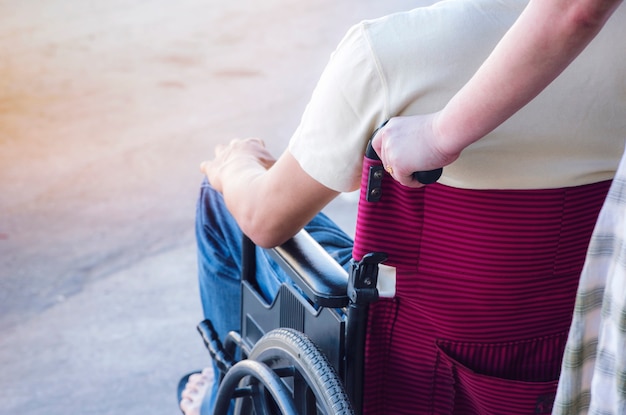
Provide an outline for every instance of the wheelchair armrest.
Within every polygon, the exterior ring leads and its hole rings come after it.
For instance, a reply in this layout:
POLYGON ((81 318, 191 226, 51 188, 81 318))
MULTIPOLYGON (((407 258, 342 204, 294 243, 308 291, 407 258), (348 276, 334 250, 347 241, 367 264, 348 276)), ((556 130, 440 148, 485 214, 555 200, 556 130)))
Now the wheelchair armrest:
POLYGON ((348 274, 305 230, 301 230, 298 234, 280 246, 270 249, 269 253, 294 281, 299 288, 317 304, 324 307, 339 308, 348 305, 349 299, 347 294, 348 274))

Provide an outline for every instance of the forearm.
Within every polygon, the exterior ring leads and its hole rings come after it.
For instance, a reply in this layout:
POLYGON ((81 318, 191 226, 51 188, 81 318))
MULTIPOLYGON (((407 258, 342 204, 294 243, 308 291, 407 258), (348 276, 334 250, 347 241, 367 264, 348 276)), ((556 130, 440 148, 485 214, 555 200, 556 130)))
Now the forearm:
POLYGON ((244 233, 260 246, 271 247, 278 245, 294 235, 302 228, 327 204, 339 193, 324 186, 309 176, 287 150, 271 167, 254 157, 230 156, 226 161, 219 163, 210 163, 207 168, 203 168, 218 191, 222 192, 227 207, 244 233))
POLYGON ((281 195, 270 189, 271 183, 268 179, 268 167, 254 151, 249 150, 257 144, 247 141, 233 140, 223 153, 218 147, 218 157, 214 160, 203 163, 202 169, 207 175, 214 188, 222 194, 227 208, 243 232, 258 243, 264 244, 260 237, 265 238, 276 233, 271 226, 272 216, 275 212, 274 200, 281 195), (219 156, 225 154, 224 158, 219 156))
POLYGON ((262 191, 259 186, 259 181, 262 185, 263 179, 263 175, 266 174, 266 170, 262 165, 251 162, 246 163, 243 159, 223 167, 220 173, 221 178, 221 188, 217 189, 222 192, 226 206, 242 229, 246 233, 250 223, 254 223, 256 217, 264 215, 262 199, 258 192, 262 191))
POLYGON ((264 247, 273 247, 283 242, 294 234, 307 223, 310 218, 301 216, 289 216, 289 212, 282 211, 282 205, 288 204, 285 196, 289 193, 288 189, 280 189, 273 178, 273 172, 269 172, 259 165, 243 164, 239 167, 224 171, 224 179, 222 191, 226 205, 243 232, 257 244, 264 247))
POLYGON ((501 40, 490 56, 467 84, 462 88, 436 117, 434 129, 442 141, 437 145, 443 153, 455 154, 493 130, 536 96, 559 75, 596 35, 622 0, 531 0, 519 19, 501 40))

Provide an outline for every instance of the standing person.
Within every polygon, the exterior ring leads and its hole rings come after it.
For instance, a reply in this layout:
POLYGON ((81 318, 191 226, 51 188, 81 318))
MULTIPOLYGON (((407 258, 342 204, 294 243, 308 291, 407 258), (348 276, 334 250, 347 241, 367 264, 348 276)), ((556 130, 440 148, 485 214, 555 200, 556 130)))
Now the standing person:
POLYGON ((554 411, 554 415, 601 414, 626 414, 626 271, 624 238, 626 227, 626 163, 623 159, 600 215, 591 240, 577 295, 574 315, 565 352, 554 411))
MULTIPOLYGON (((456 159, 463 150, 491 131, 532 99, 560 74, 597 35, 620 4, 622 0, 531 0, 525 11, 473 78, 437 113, 392 120, 375 140, 375 148, 396 179, 408 186, 421 186, 410 179, 410 172, 443 166, 456 159)), ((626 414, 626 267, 624 250, 626 207, 625 191, 626 175, 626 155, 622 160, 593 234, 577 294, 575 311, 566 348, 553 414, 626 414)), ((613 66, 613 76, 625 78, 624 68, 613 66)), ((612 119, 626 116, 623 112, 611 111, 612 119)), ((597 137, 588 136, 589 142, 594 143, 597 137)), ((620 132, 626 137, 626 128, 620 132)))
MULTIPOLYGON (((622 1, 614 0, 530 0, 523 13, 470 80, 439 111, 411 117, 392 119, 379 133, 374 143, 375 149, 387 167, 393 171, 392 176, 407 186, 420 186, 411 177, 411 172, 430 170, 448 165, 459 157, 460 153, 473 143, 483 138, 533 99, 564 71, 567 67, 595 37, 622 1)), ((612 68, 615 72, 613 76, 624 76, 617 68, 612 68)))
MULTIPOLYGON (((542 391, 554 392, 582 260, 570 265, 569 259, 583 257, 595 219, 617 165, 624 138, 619 132, 623 120, 611 118, 609 111, 618 108, 626 112, 623 78, 612 76, 613 66, 624 68, 626 63, 614 54, 626 32, 626 25, 616 24, 606 31, 612 35, 588 50, 563 78, 551 85, 540 98, 487 136, 483 145, 462 154, 456 163, 446 168, 439 184, 423 189, 424 195, 433 195, 446 201, 449 195, 465 202, 456 212, 465 225, 480 215, 485 221, 507 217, 506 237, 526 247, 521 258, 516 244, 500 247, 498 236, 477 228, 456 228, 449 212, 425 209, 424 216, 430 223, 450 224, 451 233, 436 234, 430 242, 460 256, 451 269, 448 258, 424 258, 418 267, 432 270, 420 278, 440 283, 434 291, 398 289, 397 301, 409 305, 407 313, 401 313, 398 325, 410 332, 417 313, 415 304, 434 307, 441 296, 436 290, 450 291, 449 273, 455 274, 458 287, 474 284, 476 296, 456 307, 473 312, 477 303, 498 324, 469 328, 466 321, 459 321, 466 334, 455 333, 459 326, 422 325, 417 328, 456 343, 509 342, 527 351, 527 343, 547 354, 551 367, 541 375, 542 391), (523 316, 511 312, 518 306, 532 307, 534 320, 526 325, 523 316), (491 272, 490 287, 477 278, 486 268, 491 272), (602 144, 583 146, 588 135, 595 135, 602 144), (454 272, 480 262, 471 275, 454 272), (550 230, 539 237, 528 229, 541 229, 538 222, 550 230), (532 263, 537 265, 532 273, 516 272, 532 263), (474 261, 487 245, 496 248, 474 261), (603 97, 605 103, 588 105, 594 97, 603 97), (459 241, 471 236, 473 250, 459 241), (432 274, 434 263, 446 265, 432 274), (508 334, 512 326, 524 328, 508 334), (539 288, 539 297, 528 296, 539 288)), ((304 227, 344 266, 349 262, 353 242, 319 211, 339 193, 358 188, 363 154, 371 132, 388 117, 430 113, 442 107, 473 75, 526 6, 526 0, 448 0, 435 5, 362 23, 352 28, 339 45, 323 73, 287 150, 275 161, 259 139, 236 140, 217 148, 215 158, 201 165, 209 180, 202 185, 197 218, 200 290, 205 317, 211 319, 221 336, 239 328, 240 228, 260 246, 277 246, 304 227)), ((450 370, 435 371, 437 357, 434 343, 422 344, 426 366, 404 378, 400 371, 383 380, 379 389, 370 379, 367 413, 476 413, 476 405, 455 391, 450 370)), ((271 300, 280 283, 289 279, 264 253, 259 254, 257 268, 263 294, 271 300)), ((198 411, 206 386, 201 375, 189 384, 180 407, 189 415, 198 411)), ((538 396, 518 395, 513 387, 521 379, 503 379, 517 403, 534 406, 538 396)), ((498 363, 470 362, 482 366, 478 372, 498 373, 514 364, 505 358, 498 363)), ((546 362, 530 352, 528 373, 521 382, 534 381, 534 369, 543 370, 546 362)), ((400 347, 384 356, 395 369, 407 361, 397 358, 415 351, 400 347)), ((398 119, 392 119, 392 128, 383 130, 384 138, 395 131, 398 119)), ((506 413, 514 413, 505 399, 499 408, 506 413)), ((389 164, 396 178, 400 165, 389 164)), ((211 408, 214 387, 206 407, 211 408)))

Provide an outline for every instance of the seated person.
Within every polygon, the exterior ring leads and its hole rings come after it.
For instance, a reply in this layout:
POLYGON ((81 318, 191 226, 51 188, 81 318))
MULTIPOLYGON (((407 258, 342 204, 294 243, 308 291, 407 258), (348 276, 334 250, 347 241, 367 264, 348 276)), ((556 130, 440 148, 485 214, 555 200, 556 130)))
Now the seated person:
MULTIPOLYGON (((365 413, 479 413, 481 405, 455 378, 458 369, 467 369, 468 375, 498 380, 497 391, 510 390, 516 401, 500 401, 509 414, 518 402, 535 404, 555 392, 561 357, 571 317, 577 283, 589 237, 624 147, 624 118, 614 115, 626 113, 623 45, 620 41, 626 33, 623 13, 618 13, 592 45, 551 85, 531 103, 483 139, 467 147, 456 161, 446 167, 438 184, 423 188, 425 197, 432 194, 440 204, 425 205, 423 222, 441 227, 441 232, 429 232, 423 246, 437 246, 420 257, 412 283, 398 282, 396 298, 390 306, 401 305, 390 344, 400 345, 380 355, 393 375, 376 382, 366 381, 365 413), (502 344, 527 351, 526 373, 504 373, 517 364, 509 349, 493 351, 502 344), (518 395, 516 385, 542 383, 541 393, 518 395), (418 353, 423 364, 409 373, 401 369, 413 353, 418 353), (442 301, 453 287, 459 287, 454 307, 442 301), (424 340, 408 348, 401 346, 418 332, 424 340), (486 361, 463 355, 464 349, 485 354, 486 361)), ((425 7, 358 24, 349 31, 331 57, 286 151, 275 160, 258 138, 238 140, 217 147, 214 159, 201 164, 208 180, 203 183, 197 210, 197 229, 200 293, 205 317, 212 321, 222 339, 230 330, 240 330, 240 259, 242 231, 263 248, 279 245, 304 227, 344 267, 351 258, 352 240, 320 211, 338 194, 359 188, 363 153, 372 132, 384 121, 395 116, 432 113, 442 107, 472 76, 525 7, 527 0, 449 0, 425 7)), ((264 296, 270 300, 288 278, 263 251, 259 251, 256 270, 264 296)), ((203 410, 211 411, 215 389, 206 385, 206 373, 191 380, 180 406, 186 414, 197 413, 205 392, 210 395, 203 410)), ((477 384, 483 395, 490 395, 490 382, 477 384)))

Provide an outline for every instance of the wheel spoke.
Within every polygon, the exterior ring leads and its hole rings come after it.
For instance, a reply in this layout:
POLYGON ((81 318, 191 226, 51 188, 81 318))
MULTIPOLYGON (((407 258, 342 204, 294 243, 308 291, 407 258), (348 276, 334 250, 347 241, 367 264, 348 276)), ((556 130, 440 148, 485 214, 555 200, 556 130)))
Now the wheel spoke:
POLYGON ((317 408, 315 395, 305 379, 302 376, 298 371, 294 376, 293 383, 293 391, 294 401, 299 410, 299 414, 306 415, 313 415, 317 414, 317 408))
POLYGON ((296 369, 292 364, 291 366, 277 367, 272 367, 272 369, 279 377, 283 378, 288 377, 292 377, 297 373, 296 369))

